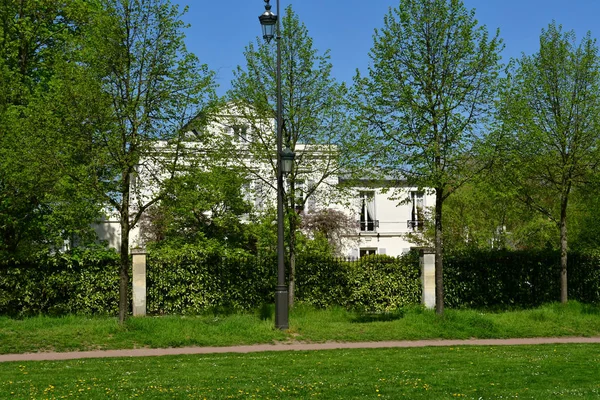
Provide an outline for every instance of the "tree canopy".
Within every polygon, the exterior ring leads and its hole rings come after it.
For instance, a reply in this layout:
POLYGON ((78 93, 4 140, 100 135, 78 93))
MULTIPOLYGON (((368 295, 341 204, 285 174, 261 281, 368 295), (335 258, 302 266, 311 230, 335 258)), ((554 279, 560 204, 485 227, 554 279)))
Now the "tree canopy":
POLYGON ((497 33, 490 38, 486 28, 478 25, 474 12, 467 10, 461 0, 403 0, 385 16, 383 28, 376 30, 370 56, 372 63, 365 76, 357 72, 353 100, 356 110, 356 122, 362 126, 363 136, 355 142, 371 150, 365 158, 370 166, 410 185, 435 191, 436 307, 438 314, 443 312, 442 254, 442 213, 444 201, 459 187, 479 171, 477 158, 473 157, 474 148, 484 132, 485 125, 494 104, 502 45, 497 33))

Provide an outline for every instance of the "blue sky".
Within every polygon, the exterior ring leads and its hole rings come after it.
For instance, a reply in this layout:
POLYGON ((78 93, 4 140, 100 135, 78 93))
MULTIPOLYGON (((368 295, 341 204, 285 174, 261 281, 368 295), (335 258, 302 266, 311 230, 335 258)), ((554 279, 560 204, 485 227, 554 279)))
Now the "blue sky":
MULTIPOLYGON (((389 8, 398 6, 400 0, 280 0, 281 13, 290 4, 306 26, 314 41, 314 45, 319 51, 330 50, 334 76, 340 81, 351 82, 357 68, 364 72, 369 64, 368 52, 372 46, 374 29, 383 27, 383 18, 389 8)), ((189 10, 183 19, 192 25, 186 32, 188 50, 194 53, 213 70, 217 72, 218 92, 221 96, 229 88, 233 69, 238 65, 244 65, 243 49, 261 34, 258 17, 264 10, 264 0, 233 0, 217 1, 195 0, 171 0, 182 6, 188 5, 189 10)), ((480 24, 486 25, 490 34, 499 28, 506 47, 502 55, 504 62, 523 53, 530 54, 537 51, 540 32, 554 19, 567 30, 575 30, 578 40, 589 30, 594 38, 600 38, 600 0, 463 0, 467 8, 476 10, 476 17, 480 24)), ((270 0, 275 12, 276 1, 270 0)))

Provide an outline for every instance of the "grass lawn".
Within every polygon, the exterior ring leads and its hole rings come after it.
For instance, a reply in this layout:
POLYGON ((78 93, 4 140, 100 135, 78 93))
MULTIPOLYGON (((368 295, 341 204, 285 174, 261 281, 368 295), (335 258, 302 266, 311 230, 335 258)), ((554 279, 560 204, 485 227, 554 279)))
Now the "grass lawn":
POLYGON ((379 341, 383 340, 494 338, 561 336, 600 336, 600 307, 571 302, 565 305, 551 304, 537 309, 496 313, 487 313, 470 310, 446 310, 444 317, 438 317, 431 311, 416 307, 407 309, 395 314, 377 315, 362 315, 341 309, 317 310, 301 305, 294 308, 290 315, 290 329, 284 333, 274 328, 272 317, 261 318, 259 314, 210 315, 188 317, 167 316, 162 317, 129 318, 123 327, 118 325, 116 318, 71 316, 56 318, 43 316, 18 320, 0 316, 0 354, 45 351, 58 351, 147 347, 217 346, 294 341, 322 342, 327 341, 379 341))
POLYGON ((0 399, 132 399, 136 398, 151 399, 286 399, 309 398, 336 399, 368 398, 409 399, 510 399, 514 398, 533 399, 569 398, 586 399, 600 398, 600 345, 559 345, 435 348, 334 350, 324 351, 183 356, 76 360, 72 361, 0 363, 0 399))

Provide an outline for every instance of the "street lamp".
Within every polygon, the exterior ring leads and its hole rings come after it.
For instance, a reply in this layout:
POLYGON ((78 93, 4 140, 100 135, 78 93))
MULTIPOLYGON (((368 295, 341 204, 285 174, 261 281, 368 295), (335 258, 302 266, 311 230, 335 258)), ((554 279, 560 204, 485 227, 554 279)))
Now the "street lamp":
MULTIPOLYGON (((258 17, 261 24, 263 32, 263 38, 269 43, 276 33, 277 49, 276 71, 277 119, 276 127, 277 157, 277 227, 278 233, 277 254, 278 258, 277 273, 277 284, 275 294, 275 327, 279 329, 288 329, 289 325, 288 320, 288 291, 285 282, 284 245, 284 227, 283 196, 283 169, 282 160, 283 154, 282 147, 282 106, 281 83, 281 70, 280 19, 278 18, 279 10, 279 0, 276 3, 276 15, 271 12, 270 0, 264 0, 265 4, 265 12, 258 17)), ((289 166, 288 172, 291 171, 291 164, 286 162, 286 167, 289 166)), ((286 156, 289 161, 289 151, 286 156)), ((290 160, 293 162, 293 152, 290 160)))
POLYGON ((295 153, 288 147, 286 147, 281 153, 281 158, 282 162, 281 167, 283 175, 287 175, 292 172, 293 162, 295 158, 295 153))
MULTIPOLYGON (((263 33, 263 38, 269 43, 274 38, 275 25, 278 19, 276 14, 274 14, 270 11, 271 7, 268 0, 265 0, 266 3, 265 8, 265 12, 259 16, 259 20, 261 24, 263 33)), ((279 12, 279 10, 276 11, 279 12)))

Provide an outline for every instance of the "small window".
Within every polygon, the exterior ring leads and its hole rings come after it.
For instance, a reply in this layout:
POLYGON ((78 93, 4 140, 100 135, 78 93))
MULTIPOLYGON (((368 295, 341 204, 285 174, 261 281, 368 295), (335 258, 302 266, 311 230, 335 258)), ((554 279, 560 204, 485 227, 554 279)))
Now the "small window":
POLYGON ((261 211, 265 209, 266 188, 265 184, 262 182, 258 181, 256 182, 255 183, 255 188, 254 193, 255 197, 254 202, 254 206, 257 210, 261 211))
POLYGON ((424 226, 424 218, 425 220, 424 211, 424 193, 421 191, 411 191, 411 218, 408 222, 409 227, 415 230, 422 230, 424 226))
POLYGON ((307 197, 306 205, 307 211, 314 211, 316 208, 316 201, 314 192, 315 190, 315 185, 316 187, 315 181, 311 180, 308 180, 307 189, 307 193, 308 199, 307 197))
POLYGON ((360 207, 359 213, 360 215, 360 230, 363 232, 374 232, 377 226, 378 222, 375 218, 375 203, 374 199, 375 197, 373 191, 365 191, 359 193, 360 207))
POLYGON ((294 206, 297 212, 301 212, 304 208, 305 196, 305 191, 306 185, 304 180, 299 179, 295 181, 294 190, 294 206))
POLYGON ((377 249, 375 248, 361 248, 359 253, 361 258, 365 256, 378 254, 377 253, 377 249))
POLYGON ((233 130, 233 135, 234 141, 242 143, 245 142, 249 142, 248 127, 247 125, 236 125, 232 128, 233 130))

